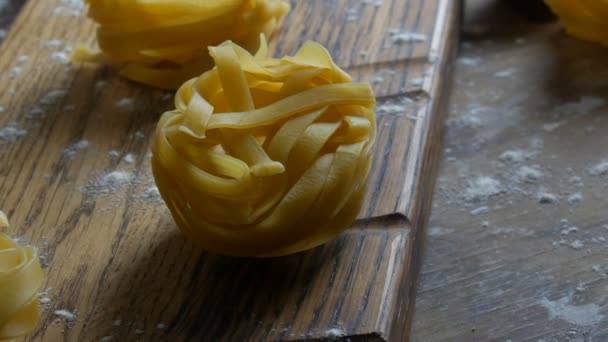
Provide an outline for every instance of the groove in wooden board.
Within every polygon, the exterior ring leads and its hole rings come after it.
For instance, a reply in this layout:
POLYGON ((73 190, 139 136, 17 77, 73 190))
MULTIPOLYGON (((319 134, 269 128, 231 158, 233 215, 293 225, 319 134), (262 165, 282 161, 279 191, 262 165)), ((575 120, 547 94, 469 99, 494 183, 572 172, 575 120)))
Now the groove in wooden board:
POLYGON ((13 163, 0 165, 0 207, 6 209, 13 222, 12 231, 43 247, 49 266, 46 287, 52 287, 53 309, 78 310, 79 318, 69 330, 55 323, 51 311, 43 312, 41 326, 31 340, 88 340, 110 335, 147 339, 191 340, 210 332, 226 339, 253 337, 262 339, 320 339, 330 328, 340 328, 349 336, 400 341, 406 333, 412 285, 420 238, 411 239, 425 221, 430 192, 434 154, 428 146, 441 125, 437 111, 430 108, 440 99, 430 96, 446 76, 442 74, 446 60, 429 64, 430 45, 453 46, 442 34, 425 43, 383 47, 388 27, 430 34, 455 28, 452 18, 435 23, 441 9, 454 14, 456 5, 448 1, 386 1, 378 8, 355 1, 311 1, 297 2, 279 37, 275 37, 275 55, 294 52, 304 38, 312 38, 328 46, 339 63, 359 80, 367 81, 382 70, 393 68, 399 71, 374 86, 381 102, 407 96, 416 97, 410 112, 379 116, 379 140, 364 217, 373 218, 358 222, 338 240, 321 248, 283 259, 247 260, 204 255, 181 237, 161 202, 143 202, 137 197, 150 183, 148 144, 159 114, 172 105, 164 92, 141 87, 117 78, 110 68, 86 66, 70 68, 51 59, 52 50, 42 47, 50 38, 70 42, 92 42, 94 29, 84 18, 47 16, 55 2, 28 2, 1 49, 0 68, 9 69, 18 55, 31 55, 20 78, 0 78, 0 85, 10 90, 0 97, 8 111, 0 124, 15 120, 26 127, 30 134, 0 151, 0 155, 13 163), (135 172, 141 181, 107 194, 99 193, 94 184, 98 176, 115 169, 135 172), (46 106, 47 117, 28 120, 24 116, 52 89, 68 89, 64 101, 46 106), (92 146, 71 159, 63 155, 63 149, 85 137, 92 146), (344 8, 361 6, 362 25, 345 21, 344 8), (136 162, 130 165, 107 156, 110 150, 135 154, 136 162), (117 99, 134 98, 134 111, 116 108, 117 99), (369 49, 368 61, 356 61, 360 47, 369 49), (423 87, 410 85, 409 79, 425 76, 423 87), (116 329, 111 322, 120 316, 125 323, 116 329), (424 113, 424 120, 408 118, 407 114, 424 113), (402 200, 406 181, 413 190, 402 200), (154 327, 163 321, 169 328, 160 331, 154 327), (107 82, 100 92, 96 85, 100 79, 107 82), (135 334, 136 329, 144 329, 144 335, 135 334), (304 25, 296 22, 311 17, 304 25), (407 139, 418 137, 414 145, 407 139))

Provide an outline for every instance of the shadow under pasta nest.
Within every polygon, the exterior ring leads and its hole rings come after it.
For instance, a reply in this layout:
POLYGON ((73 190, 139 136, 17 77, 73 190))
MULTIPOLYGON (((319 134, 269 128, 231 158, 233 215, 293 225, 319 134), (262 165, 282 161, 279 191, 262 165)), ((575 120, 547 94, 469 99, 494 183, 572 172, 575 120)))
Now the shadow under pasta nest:
MULTIPOLYGON (((101 285, 109 291, 100 294, 96 312, 87 317, 87 337, 120 336, 119 340, 170 341, 200 341, 243 340, 250 336, 258 329, 267 333, 271 330, 274 319, 288 306, 298 305, 298 301, 305 296, 316 274, 331 260, 336 248, 322 247, 290 256, 271 258, 241 258, 220 256, 205 253, 186 239, 170 222, 168 229, 174 229, 154 249, 148 250, 127 267, 105 277, 108 283, 101 285)), ((111 264, 107 266, 110 273, 116 268, 111 264)))

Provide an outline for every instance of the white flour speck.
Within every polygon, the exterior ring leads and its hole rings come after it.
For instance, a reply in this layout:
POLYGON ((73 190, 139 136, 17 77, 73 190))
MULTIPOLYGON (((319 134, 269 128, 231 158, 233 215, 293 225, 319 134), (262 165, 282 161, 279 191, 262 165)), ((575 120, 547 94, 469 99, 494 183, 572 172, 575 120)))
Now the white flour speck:
POLYGON ((117 108, 125 110, 132 110, 134 105, 134 103, 133 99, 129 98, 123 98, 118 101, 115 104, 117 108))
POLYGON ((518 69, 513 68, 509 68, 495 73, 494 76, 502 78, 509 77, 513 75, 517 70, 518 69))
POLYGON ((100 342, 110 342, 114 340, 113 336, 105 336, 100 339, 100 342))
POLYGON ((141 198, 144 200, 149 201, 153 201, 160 200, 161 197, 158 188, 155 186, 151 186, 146 189, 142 194, 141 198))
POLYGON ((507 150, 500 155, 498 159, 503 162, 521 163, 522 162, 531 158, 532 153, 528 151, 520 150, 507 150))
POLYGON ((572 226, 561 230, 560 234, 563 235, 567 235, 571 233, 576 233, 578 231, 578 227, 574 226, 572 226))
POLYGON ((28 131, 24 129, 20 128, 16 122, 10 122, 4 127, 0 128, 0 143, 13 143, 19 138, 27 135, 28 131))
POLYGON ((501 194, 503 191, 501 182, 491 177, 487 176, 480 176, 471 182, 470 180, 468 186, 465 190, 464 196, 465 200, 470 201, 477 201, 484 200, 497 195, 501 194))
POLYGON ((332 328, 327 330, 323 333, 323 337, 326 339, 333 340, 337 340, 345 336, 345 332, 343 329, 339 328, 332 328))
POLYGON ((471 210, 470 214, 473 215, 477 215, 484 214, 489 212, 489 208, 487 206, 483 206, 475 209, 471 210))
POLYGON ((124 171, 113 171, 103 176, 99 181, 97 185, 101 187, 114 188, 123 186, 127 184, 133 180, 134 176, 132 173, 124 171))
POLYGON ((9 72, 10 77, 13 78, 14 78, 21 74, 22 70, 22 68, 20 67, 12 67, 9 72))
POLYGON ((482 63, 480 58, 463 57, 460 57, 457 61, 461 64, 467 66, 477 66, 482 63))
POLYGON ((578 192, 576 193, 570 194, 567 198, 568 203, 572 204, 579 203, 583 200, 583 196, 582 193, 578 192))
POLYGON ((539 180, 543 177, 543 173, 538 165, 533 165, 535 166, 522 166, 518 169, 516 173, 519 180, 524 182, 533 183, 539 180))
POLYGON ((608 160, 604 160, 589 169, 589 173, 594 176, 603 176, 608 175, 608 160))
POLYGON ((161 330, 166 328, 167 326, 167 325, 163 323, 159 323, 157 326, 157 329, 161 329, 161 330))
POLYGON ((133 154, 129 153, 123 157, 123 161, 126 163, 131 164, 135 162, 135 156, 134 158, 133 154))
POLYGON ((393 44, 415 43, 419 43, 427 41, 427 36, 425 34, 414 32, 405 31, 397 29, 390 29, 389 32, 390 39, 393 44))
POLYGON ((55 48, 59 47, 63 44, 61 40, 53 39, 49 40, 44 44, 45 47, 50 48, 55 48))
POLYGON ((90 144, 88 140, 83 139, 71 145, 67 148, 64 150, 64 154, 67 158, 72 159, 78 154, 78 152, 85 150, 88 148, 90 144))
POLYGON ((67 91, 63 89, 55 89, 57 90, 52 90, 50 91, 41 98, 39 102, 44 105, 52 105, 62 101, 67 94, 67 91))
POLYGON ((51 60, 52 60, 61 64, 67 65, 70 61, 68 54, 64 52, 55 52, 51 54, 51 60))
POLYGON ((600 312, 600 307, 597 305, 592 303, 583 305, 573 305, 571 296, 567 296, 554 301, 544 298, 542 299, 541 304, 548 312, 550 320, 557 319, 565 321, 571 324, 582 326, 593 326, 603 321, 604 316, 600 312))
POLYGON ((22 55, 18 56, 16 60, 17 62, 17 63, 21 64, 27 62, 29 60, 29 56, 25 55, 22 55))
POLYGON ((428 234, 431 236, 437 236, 446 235, 451 233, 454 232, 454 229, 450 228, 436 227, 431 227, 430 229, 429 227, 428 234))
POLYGON ((54 315, 58 316, 58 317, 63 319, 68 322, 72 322, 73 321, 77 318, 76 314, 67 310, 63 309, 59 310, 54 311, 54 315))
POLYGON ((584 243, 582 241, 578 240, 574 240, 569 246, 574 249, 577 250, 579 250, 583 248, 584 247, 584 243))
POLYGON ((558 200, 557 196, 553 194, 546 192, 541 192, 537 194, 537 196, 538 202, 541 204, 551 204, 557 202, 558 200))

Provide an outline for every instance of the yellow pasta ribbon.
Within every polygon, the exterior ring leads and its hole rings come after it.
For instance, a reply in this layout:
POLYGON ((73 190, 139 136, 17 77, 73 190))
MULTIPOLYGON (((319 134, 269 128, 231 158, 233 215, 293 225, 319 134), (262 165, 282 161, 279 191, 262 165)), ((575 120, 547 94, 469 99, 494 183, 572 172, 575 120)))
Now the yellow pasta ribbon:
MULTIPOLYGON (((36 251, 30 247, 21 247, 14 241, 0 232, 0 340, 11 340, 26 335, 36 328, 38 320, 38 292, 42 286, 43 274, 36 251)), ((8 222, 4 213, 0 211, 0 228, 8 227, 8 222)))
POLYGON ((582 39, 602 43, 608 46, 608 0, 545 0, 546 2, 560 18, 566 29, 569 33, 582 39))
POLYGON ((207 48, 227 40, 232 40, 248 49, 255 49, 259 44, 260 33, 270 36, 274 32, 282 18, 286 15, 291 7, 283 0, 91 0, 85 0, 89 5, 88 16, 98 23, 97 40, 101 52, 94 52, 82 47, 76 49, 72 57, 74 62, 85 62, 115 64, 119 66, 120 74, 130 80, 165 89, 176 89, 185 81, 200 74, 213 66, 213 61, 208 54, 207 48))
POLYGON ((314 42, 306 42, 294 57, 268 58, 266 41, 262 35, 260 48, 255 55, 230 41, 209 49, 217 67, 180 86, 175 99, 176 109, 163 114, 157 126, 153 147, 152 167, 156 183, 179 228, 191 239, 209 251, 225 255, 246 256, 273 256, 289 254, 312 248, 333 239, 351 224, 359 212, 365 191, 376 130, 374 93, 368 84, 353 83, 351 77, 335 65, 326 49, 314 42))

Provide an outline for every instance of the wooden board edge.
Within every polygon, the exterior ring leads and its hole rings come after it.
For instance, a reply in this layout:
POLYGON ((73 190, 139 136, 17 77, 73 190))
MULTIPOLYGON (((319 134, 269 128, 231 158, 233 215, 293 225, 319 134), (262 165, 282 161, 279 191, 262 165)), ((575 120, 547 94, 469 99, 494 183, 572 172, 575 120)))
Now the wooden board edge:
POLYGON ((402 274, 401 284, 396 304, 395 315, 390 331, 388 341, 408 341, 415 309, 416 286, 424 249, 424 241, 427 225, 432 207, 432 201, 439 165, 444 132, 444 123, 447 117, 447 111, 450 95, 449 90, 452 84, 453 64, 458 48, 459 30, 463 6, 462 1, 442 0, 441 15, 449 16, 442 29, 448 30, 447 34, 437 34, 440 40, 432 42, 444 49, 448 49, 447 53, 436 53, 439 71, 436 75, 442 76, 442 82, 433 81, 428 94, 440 94, 430 99, 425 118, 421 144, 423 153, 415 183, 415 200, 410 202, 412 206, 408 208, 406 216, 411 225, 411 232, 408 244, 412 254, 404 254, 406 269, 402 274), (400 324, 403 318, 405 325, 400 324))

